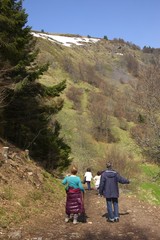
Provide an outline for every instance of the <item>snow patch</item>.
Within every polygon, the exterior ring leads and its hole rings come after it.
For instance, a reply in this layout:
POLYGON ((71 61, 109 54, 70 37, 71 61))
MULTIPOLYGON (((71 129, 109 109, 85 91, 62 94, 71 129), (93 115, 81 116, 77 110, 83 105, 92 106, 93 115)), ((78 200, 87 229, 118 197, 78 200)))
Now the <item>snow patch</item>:
POLYGON ((32 35, 36 37, 38 37, 49 40, 50 41, 58 43, 68 47, 71 47, 73 44, 78 45, 84 45, 86 43, 95 43, 100 40, 99 38, 95 38, 79 37, 70 37, 66 36, 54 35, 43 33, 38 33, 32 32, 32 35))

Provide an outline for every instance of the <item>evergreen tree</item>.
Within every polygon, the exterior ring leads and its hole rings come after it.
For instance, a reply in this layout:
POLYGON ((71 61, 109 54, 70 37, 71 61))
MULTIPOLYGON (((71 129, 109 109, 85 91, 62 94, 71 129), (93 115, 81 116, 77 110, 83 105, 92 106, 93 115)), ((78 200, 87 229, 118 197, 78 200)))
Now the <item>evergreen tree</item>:
POLYGON ((33 81, 38 78, 40 74, 47 70, 47 65, 40 67, 35 64, 35 60, 38 52, 35 49, 35 41, 31 34, 30 27, 26 26, 27 20, 28 15, 27 15, 22 7, 22 1, 12 0, 1 0, 0 5, 0 30, 1 28, 0 37, 0 88, 7 88, 11 91, 16 89, 20 87, 19 82, 23 85, 33 81))
POLYGON ((22 1, 14 0, 0 0, 0 26, 1 30, 0 35, 0 87, 1 97, 0 101, 1 109, 0 114, 1 122, 0 135, 5 138, 11 141, 18 146, 24 149, 27 148, 30 150, 32 156, 40 161, 44 161, 47 168, 66 167, 69 163, 69 157, 70 149, 59 136, 60 126, 56 120, 53 121, 53 114, 55 114, 63 107, 63 101, 58 98, 61 92, 65 89, 66 85, 65 81, 53 87, 47 87, 40 84, 37 80, 40 75, 48 68, 48 65, 39 66, 36 61, 36 57, 38 52, 35 48, 36 43, 31 33, 31 28, 26 25, 28 16, 22 6, 22 1))
POLYGON ((105 34, 104 39, 107 40, 108 40, 108 38, 105 34))

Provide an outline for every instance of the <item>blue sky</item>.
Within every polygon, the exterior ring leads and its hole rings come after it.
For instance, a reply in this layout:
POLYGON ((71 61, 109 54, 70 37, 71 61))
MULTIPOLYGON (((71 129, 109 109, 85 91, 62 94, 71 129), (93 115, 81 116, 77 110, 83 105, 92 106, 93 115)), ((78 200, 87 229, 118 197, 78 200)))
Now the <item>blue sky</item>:
POLYGON ((110 41, 115 38, 120 38, 133 43, 141 47, 148 46, 156 48, 160 48, 160 0, 24 0, 23 5, 28 15, 28 25, 32 27, 32 30, 43 30, 50 33, 63 33, 78 34, 84 36, 90 35, 92 37, 98 37, 102 38, 106 35, 110 41))

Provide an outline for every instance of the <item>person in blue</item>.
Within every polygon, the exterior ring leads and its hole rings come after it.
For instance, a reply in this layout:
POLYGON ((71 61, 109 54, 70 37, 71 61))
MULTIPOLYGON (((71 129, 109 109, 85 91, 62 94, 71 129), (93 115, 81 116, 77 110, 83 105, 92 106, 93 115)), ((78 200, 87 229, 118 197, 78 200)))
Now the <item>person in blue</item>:
POLYGON ((108 163, 107 164, 107 170, 102 173, 100 182, 99 193, 102 197, 102 194, 106 199, 108 215, 108 217, 107 221, 110 222, 114 223, 115 222, 119 222, 119 205, 118 207, 119 190, 118 183, 124 184, 128 184, 130 183, 129 180, 119 175, 119 173, 112 169, 112 166, 110 162, 108 163))
POLYGON ((84 189, 82 185, 80 177, 76 175, 78 171, 78 170, 74 165, 71 169, 71 175, 65 177, 62 182, 63 185, 66 185, 66 207, 66 215, 65 222, 69 222, 71 218, 72 215, 73 217, 73 224, 77 224, 78 214, 85 212, 84 211, 84 206, 83 199, 84 189))

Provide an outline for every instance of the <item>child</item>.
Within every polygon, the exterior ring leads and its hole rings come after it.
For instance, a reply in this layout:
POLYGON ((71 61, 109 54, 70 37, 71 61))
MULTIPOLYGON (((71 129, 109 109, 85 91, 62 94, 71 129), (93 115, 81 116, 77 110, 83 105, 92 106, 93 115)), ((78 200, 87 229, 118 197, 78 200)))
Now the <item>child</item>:
POLYGON ((99 193, 99 187, 100 183, 101 173, 102 172, 98 171, 96 176, 92 179, 94 179, 94 182, 96 190, 98 190, 98 195, 99 193))
POLYGON ((62 184, 67 185, 66 188, 66 192, 67 196, 66 201, 66 215, 65 222, 69 222, 72 214, 73 216, 73 224, 77 224, 78 214, 84 212, 83 198, 82 193, 84 194, 84 189, 81 183, 80 177, 76 176, 78 170, 76 167, 72 167, 70 176, 67 176, 63 179, 62 184))
POLYGON ((85 178, 85 182, 86 180, 88 190, 91 190, 91 181, 93 177, 91 171, 90 167, 89 169, 88 167, 87 169, 84 176, 85 178))

